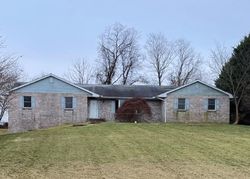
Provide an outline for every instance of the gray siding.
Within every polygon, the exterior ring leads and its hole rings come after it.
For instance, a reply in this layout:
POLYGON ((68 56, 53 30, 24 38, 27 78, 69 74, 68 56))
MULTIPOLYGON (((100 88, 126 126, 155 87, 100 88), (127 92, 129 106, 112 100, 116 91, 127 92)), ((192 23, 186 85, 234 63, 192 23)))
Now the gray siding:
POLYGON ((79 93, 87 95, 90 95, 87 93, 80 89, 70 85, 62 81, 52 77, 49 77, 42 80, 32 84, 16 90, 17 93, 25 93, 29 92, 36 93, 79 93))
POLYGON ((170 94, 170 95, 181 96, 181 95, 184 96, 227 96, 227 97, 229 96, 225 94, 212 88, 198 82, 197 82, 193 84, 184 88, 177 90, 171 93, 170 94))

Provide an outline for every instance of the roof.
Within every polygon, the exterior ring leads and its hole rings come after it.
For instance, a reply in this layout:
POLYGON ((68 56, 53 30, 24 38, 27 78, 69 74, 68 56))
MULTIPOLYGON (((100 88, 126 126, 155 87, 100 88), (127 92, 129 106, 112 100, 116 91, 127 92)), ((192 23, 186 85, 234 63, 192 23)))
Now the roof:
POLYGON ((93 95, 93 96, 98 97, 99 95, 93 92, 81 87, 78 85, 72 83, 55 75, 53 74, 48 74, 50 75, 46 75, 40 78, 34 80, 30 82, 26 83, 19 82, 15 84, 13 89, 10 91, 15 91, 17 90, 25 87, 38 82, 47 78, 52 77, 67 84, 79 89, 93 95))
POLYGON ((81 86, 81 87, 98 94, 102 96, 103 97, 111 97, 109 98, 116 97, 120 97, 124 98, 131 97, 135 97, 152 98, 163 93, 167 91, 173 90, 175 88, 172 86, 166 86, 146 85, 78 85, 81 86))
POLYGON ((13 89, 23 85, 27 83, 28 82, 16 82, 13 87, 13 89))
POLYGON ((197 80, 189 84, 181 86, 181 87, 168 86, 146 85, 111 85, 83 84, 85 85, 79 84, 74 84, 63 79, 52 74, 50 74, 43 77, 27 83, 21 83, 23 82, 16 83, 14 88, 11 90, 13 91, 24 87, 32 84, 49 77, 53 77, 70 85, 89 93, 93 95, 93 97, 119 98, 131 98, 135 97, 150 98, 164 98, 169 94, 176 91, 196 83, 200 83, 227 95, 231 98, 234 98, 231 94, 224 91, 213 86, 207 84, 199 80, 197 80))
POLYGON ((231 94, 220 89, 206 83, 199 80, 197 80, 193 82, 179 87, 168 91, 163 93, 157 96, 160 97, 165 97, 169 94, 171 93, 179 90, 192 85, 196 83, 200 83, 215 90, 220 92, 224 94, 229 96, 229 98, 233 98, 232 94, 231 94))

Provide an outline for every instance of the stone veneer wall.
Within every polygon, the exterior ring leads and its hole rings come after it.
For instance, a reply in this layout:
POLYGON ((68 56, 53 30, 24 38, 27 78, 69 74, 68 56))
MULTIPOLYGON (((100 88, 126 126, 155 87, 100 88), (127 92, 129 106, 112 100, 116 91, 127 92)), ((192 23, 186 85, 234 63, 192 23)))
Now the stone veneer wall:
POLYGON ((103 99, 105 100, 100 99, 99 101, 98 99, 98 104, 99 118, 100 118, 104 119, 108 121, 112 120, 111 121, 115 119, 115 113, 112 112, 112 100, 103 99))
POLYGON ((54 126, 65 123, 75 123, 82 122, 86 121, 88 113, 87 96, 82 94, 56 93, 16 93, 11 103, 11 107, 9 110, 9 132, 19 132, 54 126), (30 96, 35 97, 35 106, 31 109, 25 109, 20 106, 20 96, 30 96), (62 98, 67 96, 72 96, 76 98, 76 108, 72 110, 66 110, 62 108, 62 98))
POLYGON ((169 95, 166 100, 167 100, 166 109, 167 107, 167 122, 214 122, 225 123, 229 123, 229 112, 230 114, 229 108, 230 110, 229 104, 229 100, 228 96, 179 96, 169 95), (182 112, 175 109, 174 108, 174 100, 179 98, 184 98, 189 99, 189 110, 182 112), (214 98, 219 100, 219 107, 220 108, 215 111, 209 111, 205 110, 204 101, 209 98, 214 98))
POLYGON ((162 109, 163 101, 150 101, 148 100, 147 102, 151 109, 151 113, 152 113, 150 121, 155 122, 162 122, 163 120, 162 109))

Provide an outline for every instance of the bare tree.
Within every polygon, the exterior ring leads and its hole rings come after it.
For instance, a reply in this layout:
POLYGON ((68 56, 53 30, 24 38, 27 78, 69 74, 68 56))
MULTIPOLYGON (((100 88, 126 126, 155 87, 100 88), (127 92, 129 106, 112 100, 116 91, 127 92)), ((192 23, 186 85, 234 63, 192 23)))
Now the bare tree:
POLYGON ((216 47, 215 48, 211 50, 211 57, 209 63, 209 67, 211 72, 210 74, 214 77, 212 78, 217 79, 219 75, 220 74, 223 67, 230 58, 231 53, 230 50, 223 45, 218 43, 216 43, 216 47))
POLYGON ((17 58, 9 56, 2 56, 1 54, 0 59, 0 122, 4 114, 9 107, 10 102, 12 99, 12 93, 11 89, 12 89, 14 85, 21 76, 21 73, 22 71, 19 66, 17 60, 17 58))
POLYGON ((173 85, 177 86, 181 86, 186 84, 193 80, 202 78, 201 77, 200 69, 201 67, 201 57, 194 50, 191 46, 190 43, 182 39, 176 41, 175 48, 175 52, 176 56, 173 65, 172 69, 173 69, 170 76, 170 83, 173 85))
POLYGON ((137 81, 135 76, 131 74, 133 74, 138 66, 139 61, 140 57, 137 40, 138 38, 137 32, 133 28, 128 28, 120 24, 114 24, 113 26, 109 27, 101 37, 100 41, 99 50, 99 67, 97 70, 97 80, 103 84, 116 84, 114 83, 129 84, 134 82, 132 81, 137 81))
POLYGON ((84 59, 77 59, 79 60, 75 61, 69 69, 67 74, 66 75, 68 79, 74 83, 83 84, 88 84, 93 80, 94 76, 94 71, 92 66, 84 59))
MULTIPOLYGON (((143 83, 147 83, 147 81, 144 76, 140 74, 139 70, 142 70, 143 66, 143 58, 139 51, 136 41, 134 41, 121 55, 121 63, 119 66, 119 73, 123 74, 122 75, 120 82, 120 84, 127 85, 132 85, 135 83, 139 82, 143 83)), ((134 40, 136 39, 135 37, 134 40)))
POLYGON ((146 43, 146 47, 147 53, 149 60, 150 66, 152 66, 154 70, 152 71, 155 73, 156 73, 158 84, 160 87, 162 85, 162 81, 163 82, 168 71, 168 68, 171 62, 173 61, 174 57, 174 51, 173 44, 167 40, 163 34, 159 33, 157 34, 150 34, 146 43))

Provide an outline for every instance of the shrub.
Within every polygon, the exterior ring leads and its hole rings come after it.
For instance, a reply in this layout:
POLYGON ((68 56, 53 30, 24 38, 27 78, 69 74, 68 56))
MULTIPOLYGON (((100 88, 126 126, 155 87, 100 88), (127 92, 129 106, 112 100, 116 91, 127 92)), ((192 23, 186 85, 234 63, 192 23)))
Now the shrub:
POLYGON ((0 128, 4 129, 8 129, 8 123, 6 122, 4 123, 1 125, 0 124, 0 128))
POLYGON ((116 116, 116 120, 122 122, 136 122, 134 121, 141 122, 146 122, 151 116, 151 109, 146 100, 139 98, 131 98, 133 99, 126 100, 123 104, 117 111, 116 116))

